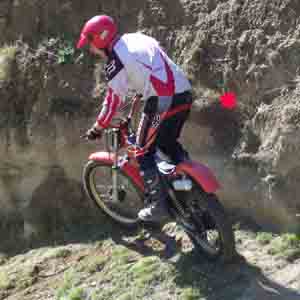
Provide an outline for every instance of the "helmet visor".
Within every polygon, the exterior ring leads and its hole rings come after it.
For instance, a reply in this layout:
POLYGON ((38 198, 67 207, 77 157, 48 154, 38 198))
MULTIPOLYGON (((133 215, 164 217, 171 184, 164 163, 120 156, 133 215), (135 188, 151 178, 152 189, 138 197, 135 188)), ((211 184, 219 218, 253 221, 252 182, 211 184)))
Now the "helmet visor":
POLYGON ((88 35, 87 37, 85 34, 81 34, 76 46, 78 50, 79 49, 85 46, 86 46, 89 41, 88 35))

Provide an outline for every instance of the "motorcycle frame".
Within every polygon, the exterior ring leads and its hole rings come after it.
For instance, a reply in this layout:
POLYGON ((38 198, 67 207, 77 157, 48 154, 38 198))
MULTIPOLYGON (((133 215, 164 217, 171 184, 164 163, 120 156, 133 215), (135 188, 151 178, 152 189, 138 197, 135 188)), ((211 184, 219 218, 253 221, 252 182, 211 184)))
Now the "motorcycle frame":
MULTIPOLYGON (((207 193, 214 193, 222 187, 210 169, 203 164, 193 161, 184 161, 176 166, 175 172, 178 174, 185 174, 191 177, 194 181, 200 185, 203 190, 207 193)), ((144 185, 142 177, 140 175, 138 164, 134 163, 130 160, 118 160, 118 166, 113 168, 113 172, 119 168, 128 176, 131 178, 138 188, 140 188, 144 193, 144 185)), ((89 160, 103 162, 108 165, 114 166, 114 164, 117 160, 116 155, 110 152, 102 151, 92 153, 89 157, 89 160)))
MULTIPOLYGON (((108 151, 100 151, 90 154, 89 160, 98 161, 112 166, 113 200, 118 202, 118 170, 121 169, 121 171, 131 178, 137 187, 144 193, 144 185, 143 180, 140 174, 138 162, 135 157, 134 152, 129 150, 132 145, 128 143, 128 130, 130 122, 137 106, 138 101, 142 98, 137 94, 133 99, 131 108, 128 116, 125 122, 121 123, 106 130, 110 130, 112 133, 111 147, 108 147, 108 139, 106 139, 106 144, 108 151), (127 152, 125 155, 119 156, 120 148, 126 148, 127 152)), ((175 169, 175 174, 185 174, 192 178, 206 193, 215 193, 221 186, 214 174, 208 167, 201 163, 191 160, 187 160, 178 164, 175 169)))

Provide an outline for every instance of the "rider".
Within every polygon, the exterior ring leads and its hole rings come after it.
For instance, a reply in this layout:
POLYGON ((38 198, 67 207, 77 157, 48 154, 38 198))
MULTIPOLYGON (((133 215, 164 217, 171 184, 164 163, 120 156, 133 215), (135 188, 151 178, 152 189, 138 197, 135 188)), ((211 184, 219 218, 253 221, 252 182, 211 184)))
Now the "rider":
POLYGON ((108 82, 108 90, 100 112, 94 125, 87 132, 87 137, 92 140, 101 137, 103 128, 107 128, 120 105, 125 100, 129 89, 134 90, 145 99, 145 103, 138 129, 136 142, 140 150, 136 154, 145 186, 145 193, 149 204, 137 214, 142 221, 160 221, 166 214, 165 200, 167 195, 161 182, 154 157, 157 148, 169 157, 175 164, 187 158, 187 153, 177 140, 190 111, 192 102, 191 85, 180 68, 170 59, 155 39, 141 33, 129 33, 119 36, 115 21, 110 17, 105 15, 99 15, 93 17, 84 24, 77 45, 77 49, 87 45, 92 53, 103 58, 106 62, 105 71, 108 82))

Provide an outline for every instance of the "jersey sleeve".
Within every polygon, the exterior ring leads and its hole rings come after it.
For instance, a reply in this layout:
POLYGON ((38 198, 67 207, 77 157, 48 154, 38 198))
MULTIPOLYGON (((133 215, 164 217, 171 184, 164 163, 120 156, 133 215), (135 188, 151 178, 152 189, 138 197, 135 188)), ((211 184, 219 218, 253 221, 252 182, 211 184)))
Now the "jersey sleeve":
POLYGON ((122 62, 117 54, 113 50, 110 55, 109 60, 105 67, 105 75, 108 82, 108 90, 100 112, 97 118, 98 125, 104 128, 108 127, 112 119, 116 113, 122 102, 124 102, 128 91, 128 82, 127 73, 122 62))
POLYGON ((121 101, 120 97, 116 94, 114 92, 110 87, 108 90, 100 112, 97 118, 97 124, 103 128, 107 128, 121 103, 121 101))
POLYGON ((108 63, 106 65, 105 70, 106 80, 107 78, 109 88, 111 88, 114 92, 116 94, 120 97, 123 102, 128 92, 128 76, 123 64, 121 60, 115 51, 113 50, 111 54, 110 55, 108 63))

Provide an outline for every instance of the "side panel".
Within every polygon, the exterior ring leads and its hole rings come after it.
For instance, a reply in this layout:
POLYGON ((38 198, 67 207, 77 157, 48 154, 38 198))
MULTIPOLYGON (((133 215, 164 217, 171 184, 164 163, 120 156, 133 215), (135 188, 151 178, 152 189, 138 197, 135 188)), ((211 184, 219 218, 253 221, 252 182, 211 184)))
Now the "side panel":
MULTIPOLYGON (((139 188, 143 191, 144 191, 144 187, 143 180, 140 175, 139 173, 139 169, 135 166, 127 162, 126 162, 122 164, 121 163, 121 168, 124 173, 130 177, 139 188)), ((92 153, 89 157, 89 160, 104 162, 112 165, 114 161, 114 155, 110 153, 106 152, 94 152, 96 153, 92 153)))
POLYGON ((210 169, 204 165, 200 163, 192 161, 186 161, 188 162, 183 162, 177 165, 176 170, 177 173, 183 172, 187 174, 193 178, 203 189, 206 193, 213 193, 221 187, 219 183, 214 175, 210 169))

